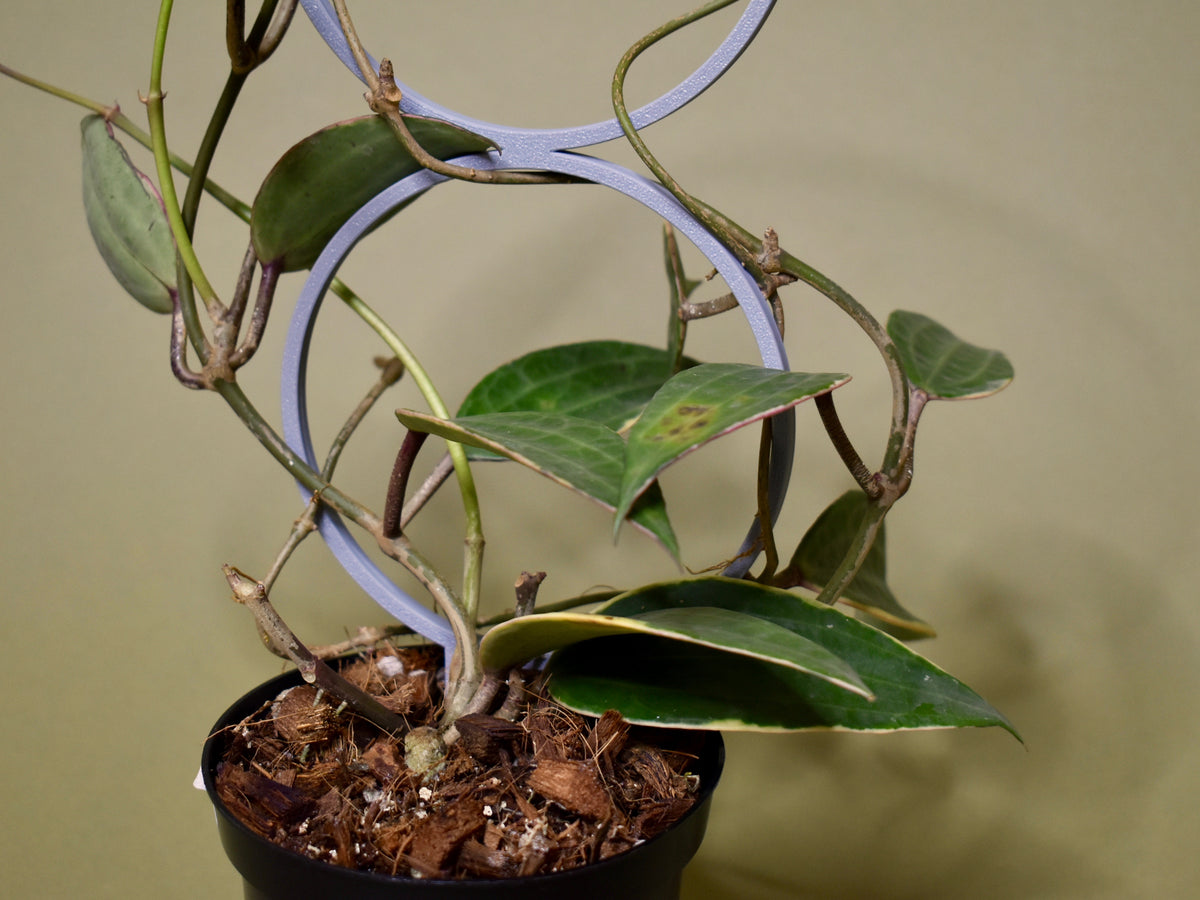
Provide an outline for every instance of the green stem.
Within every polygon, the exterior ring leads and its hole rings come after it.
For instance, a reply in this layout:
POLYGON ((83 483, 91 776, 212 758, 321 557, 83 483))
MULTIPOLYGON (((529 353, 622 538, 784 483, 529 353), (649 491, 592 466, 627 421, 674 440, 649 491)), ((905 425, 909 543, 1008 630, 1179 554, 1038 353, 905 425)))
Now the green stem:
POLYGON ((160 191, 179 255, 188 275, 195 285, 214 320, 219 318, 222 306, 197 257, 182 216, 171 172, 170 155, 167 146, 163 106, 162 71, 173 0, 162 0, 156 28, 149 89, 146 105, 160 191))
POLYGON ((668 21, 643 37, 629 48, 618 63, 612 81, 611 89, 612 103, 616 117, 626 138, 640 159, 668 191, 719 240, 723 243, 757 279, 763 274, 757 260, 746 244, 734 239, 741 228, 712 207, 699 202, 680 186, 678 182, 653 155, 632 122, 624 97, 624 84, 628 71, 634 60, 650 47, 667 36, 684 27, 732 4, 735 0, 714 0, 693 11, 668 21))
MULTIPOLYGON (((250 220, 252 208, 208 178, 195 177, 204 167, 194 166, 167 149, 162 103, 161 74, 172 0, 163 0, 156 30, 150 93, 146 103, 151 132, 145 132, 125 115, 108 106, 18 72, 0 64, 0 73, 108 118, 113 125, 153 152, 167 216, 187 275, 207 300, 219 302, 197 259, 188 235, 195 218, 195 200, 188 202, 190 223, 185 223, 170 174, 171 166, 190 178, 190 184, 201 184, 215 199, 245 222, 250 220)), ((405 540, 393 542, 385 549, 423 583, 453 627, 461 648, 460 665, 463 671, 452 706, 461 708, 480 683, 474 619, 480 593, 483 541, 478 498, 462 446, 452 443, 449 448, 459 481, 468 522, 463 602, 459 601, 437 573, 405 540)), ((337 489, 296 455, 259 413, 236 382, 216 378, 211 385, 259 441, 288 472, 327 505, 372 534, 378 534, 380 521, 371 511, 337 489)), ((425 370, 386 324, 344 283, 335 278, 330 288, 353 308, 385 341, 406 364, 434 413, 448 419, 449 415, 425 370)), ((229 108, 237 92, 227 90, 221 99, 229 108)), ((205 146, 214 146, 218 135, 210 124, 211 141, 206 134, 205 146)))
MULTIPOLYGON (((448 442, 448 450, 453 463, 467 520, 466 537, 466 557, 462 600, 464 611, 472 620, 478 608, 484 540, 477 491, 464 448, 460 444, 448 442)), ((427 371, 405 343, 373 309, 349 288, 336 280, 330 287, 385 343, 402 364, 419 389, 433 414, 444 419, 450 418, 449 411, 436 389, 427 371)))
POLYGON ((205 185, 202 179, 207 175, 217 147, 241 89, 250 73, 231 72, 210 118, 207 129, 197 150, 192 176, 189 180, 182 205, 181 212, 188 234, 194 236, 200 201, 205 185))
MULTIPOLYGON (((457 477, 467 520, 464 553, 464 572, 461 599, 456 597, 433 567, 417 557, 403 533, 389 541, 381 540, 380 547, 390 554, 395 550, 409 555, 409 560, 401 560, 431 594, 454 631, 458 648, 456 660, 450 661, 451 681, 445 704, 445 721, 452 722, 467 709, 483 678, 478 652, 476 619, 480 594, 484 541, 477 493, 464 448, 458 444, 448 441, 447 446, 457 477), (420 568, 413 568, 413 559, 420 559, 420 568)), ((379 335, 416 383, 432 412, 442 418, 449 418, 449 412, 423 366, 403 341, 375 311, 345 285, 335 281, 331 289, 379 335)))
MULTIPOLYGON (((867 512, 860 526, 838 568, 818 595, 818 600, 830 604, 835 603, 859 571, 879 534, 884 519, 891 508, 907 491, 911 483, 913 472, 916 429, 928 396, 921 390, 913 388, 906 407, 908 416, 897 457, 891 469, 874 476, 869 475, 860 461, 854 465, 857 456, 851 448, 846 452, 840 447, 844 459, 859 479, 861 486, 870 499, 867 512)), ((826 426, 837 445, 838 441, 834 431, 842 431, 830 398, 828 408, 821 411, 823 420, 828 414, 833 416, 833 429, 826 421, 826 426)))
POLYGON ((260 443, 288 472, 308 490, 319 495, 324 503, 372 534, 378 534, 380 520, 374 513, 333 486, 294 452, 262 416, 237 383, 221 379, 214 379, 212 389, 221 395, 237 416, 260 443))
MULTIPOLYGON (((691 196, 655 158, 633 125, 624 100, 624 81, 632 62, 644 51, 671 33, 730 4, 731 0, 715 0, 689 13, 668 22, 648 34, 629 48, 618 64, 612 83, 612 98, 615 114, 627 139, 641 160, 673 195, 737 256, 750 273, 760 280, 763 274, 760 258, 763 247, 761 240, 717 210, 691 196)), ((898 352, 886 332, 868 311, 836 283, 790 254, 780 253, 780 273, 805 282, 834 302, 856 322, 879 349, 890 377, 893 396, 892 426, 882 468, 892 476, 896 475, 908 420, 908 382, 903 372, 898 352)))
MULTIPOLYGON (((614 111, 627 139, 641 160, 669 192, 735 255, 761 285, 765 280, 762 240, 717 210, 689 194, 652 154, 632 123, 624 99, 624 82, 632 62, 648 48, 675 31, 729 5, 732 0, 714 0, 655 29, 629 48, 618 64, 612 82, 612 99, 614 111)), ((891 427, 881 469, 886 483, 897 484, 903 480, 907 468, 905 446, 910 443, 909 383, 901 364, 898 351, 884 328, 852 295, 830 279, 790 254, 779 252, 778 273, 805 282, 831 300, 863 330, 879 350, 890 378, 893 398, 891 427)), ((855 540, 832 580, 823 588, 819 600, 834 602, 856 574, 872 545, 885 515, 898 494, 894 489, 874 503, 855 540)))
MULTIPOLYGON (((241 90, 250 74, 258 65, 257 47, 271 24, 279 0, 265 0, 247 39, 241 40, 244 9, 241 3, 230 4, 228 13, 229 25, 236 25, 239 46, 231 49, 231 70, 196 154, 193 175, 189 179, 181 210, 182 219, 189 237, 194 237, 196 221, 205 181, 217 148, 241 90), (250 58, 243 58, 242 50, 250 50, 250 58)), ((204 362, 207 362, 207 339, 196 314, 195 301, 190 277, 184 271, 179 279, 180 305, 191 343, 204 362)), ((232 329, 236 333, 236 321, 232 329)))
POLYGON ((681 313, 685 305, 689 305, 690 288, 695 286, 690 285, 683 269, 683 263, 674 229, 667 223, 664 227, 664 256, 667 270, 669 293, 669 302, 667 350, 672 362, 672 372, 677 373, 682 368, 687 332, 687 320, 681 313))
MULTIPOLYGON (((0 73, 29 86, 103 116, 114 126, 146 148, 152 150, 153 146, 151 135, 136 124, 116 107, 107 105, 16 71, 0 63, 0 73)), ((210 179, 204 179, 204 188, 212 197, 245 222, 250 222, 251 207, 210 179)), ((173 168, 190 178, 195 170, 192 164, 176 154, 170 152, 169 159, 173 168)))
MULTIPOLYGON (((20 72, 0 62, 0 73, 51 95, 91 110, 98 114, 108 116, 112 111, 113 107, 105 105, 20 72)), ((116 121, 114 116, 110 121, 116 121)))
POLYGON ((835 282, 789 253, 782 252, 780 261, 781 271, 811 286, 832 301, 852 319, 876 346, 882 357, 891 383, 892 399, 892 419, 888 442, 881 468, 891 479, 898 476, 897 467, 900 462, 909 416, 909 383, 903 369, 898 350, 885 329, 871 313, 848 292, 835 282))
MULTIPOLYGON (((219 141, 228 122, 240 91, 248 76, 261 61, 257 56, 257 51, 271 25, 279 0, 265 0, 248 37, 241 44, 241 48, 248 48, 254 57, 248 65, 240 65, 231 56, 231 71, 211 117, 205 134, 197 151, 194 164, 194 174, 191 174, 182 207, 182 213, 189 235, 194 235, 195 224, 202 191, 207 185, 206 178, 219 141)), ((290 15, 284 18, 283 29, 290 20, 290 15)), ((241 26, 239 22, 238 30, 240 39, 241 26)))
POLYGON ((835 604, 859 571, 878 535, 888 509, 886 505, 870 504, 843 560, 817 596, 816 601, 830 605, 835 604))
MULTIPOLYGON (((190 237, 194 236, 197 216, 204 183, 222 133, 231 113, 238 94, 249 72, 241 73, 231 72, 212 115, 195 157, 193 177, 189 178, 182 205, 181 214, 184 229, 190 237)), ((189 273, 185 271, 179 280, 180 306, 191 344, 203 361, 207 363, 207 341, 196 312, 196 306, 189 273)))
MULTIPOLYGON (((385 365, 379 377, 349 416, 335 437, 328 452, 320 473, 322 479, 327 482, 331 480, 343 450, 352 436, 367 414, 386 390, 397 382, 404 371, 398 361, 393 360, 385 365)), ((296 520, 288 538, 262 582, 268 594, 286 563, 298 545, 317 528, 316 518, 322 504, 319 494, 314 494, 301 517, 296 520)))
POLYGON ((464 616, 461 603, 433 566, 403 536, 391 541, 381 540, 381 521, 376 515, 333 486, 295 454, 263 418, 236 383, 216 378, 212 386, 227 402, 250 431, 278 462, 325 504, 334 509, 377 538, 382 549, 418 579, 430 594, 453 628, 460 647, 462 677, 456 679, 456 708, 461 707, 482 678, 473 617, 464 616))
POLYGON ((778 552, 774 534, 772 512, 769 501, 769 478, 770 464, 774 446, 772 435, 772 419, 768 417, 762 420, 757 471, 757 495, 758 519, 764 554, 764 567, 758 578, 764 583, 769 583, 778 566, 778 552))

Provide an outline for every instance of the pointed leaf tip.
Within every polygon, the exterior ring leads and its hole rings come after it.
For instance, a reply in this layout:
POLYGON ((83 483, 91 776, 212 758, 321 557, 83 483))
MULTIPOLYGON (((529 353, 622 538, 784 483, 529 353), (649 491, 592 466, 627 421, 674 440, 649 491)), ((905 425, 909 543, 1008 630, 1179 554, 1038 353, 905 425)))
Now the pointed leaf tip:
POLYGON ((599 714, 615 708, 630 722, 667 726, 753 731, 789 731, 819 729, 869 731, 998 726, 1020 738, 1012 724, 970 688, 890 636, 839 611, 788 592, 749 581, 718 578, 700 578, 648 586, 614 598, 596 611, 609 616, 641 617, 654 610, 716 607, 763 619, 820 645, 852 668, 875 697, 872 701, 811 674, 744 655, 646 634, 631 634, 574 644, 555 654, 550 663, 550 690, 559 701, 581 712, 599 714))

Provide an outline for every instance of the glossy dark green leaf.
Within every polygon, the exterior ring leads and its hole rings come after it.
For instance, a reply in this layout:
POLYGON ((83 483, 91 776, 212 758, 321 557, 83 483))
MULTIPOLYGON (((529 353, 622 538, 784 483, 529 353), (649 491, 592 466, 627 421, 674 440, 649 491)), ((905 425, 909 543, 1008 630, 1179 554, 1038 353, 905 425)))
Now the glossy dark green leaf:
POLYGON ((487 669, 504 669, 580 641, 603 636, 638 634, 702 645, 722 652, 754 658, 767 663, 805 672, 839 687, 869 697, 869 692, 852 668, 820 645, 766 619, 732 610, 712 607, 680 607, 653 610, 631 617, 572 612, 535 614, 513 619, 490 630, 481 643, 481 660, 487 669))
MULTIPOLYGON (((503 365, 485 376, 468 394, 457 413, 459 417, 501 412, 521 411, 564 414, 597 422, 619 432, 628 427, 672 373, 672 357, 664 350, 635 344, 615 341, 591 341, 537 350, 503 365)), ((471 456, 482 459, 485 451, 475 451, 471 456)))
POLYGON ((900 354, 902 364, 910 381, 933 399, 967 399, 988 396, 1006 387, 1014 377, 1013 367, 1003 353, 978 347, 961 340, 940 324, 925 316, 912 312, 896 311, 889 317, 887 329, 900 354))
POLYGON ((618 525, 633 502, 654 480, 662 470, 696 448, 726 433, 784 410, 847 382, 850 376, 824 373, 814 374, 782 371, 744 364, 714 363, 699 365, 676 374, 657 392, 629 433, 626 462, 616 511, 618 525))
POLYGON ((608 615, 634 616, 658 609, 700 606, 719 607, 761 617, 822 645, 854 668, 875 697, 872 701, 795 670, 699 646, 642 635, 601 638, 574 644, 554 654, 549 665, 551 693, 566 706, 595 715, 614 708, 630 721, 655 725, 753 731, 786 731, 820 729, 879 731, 997 725, 1017 735, 1010 722, 967 686, 892 637, 827 606, 819 605, 789 592, 742 580, 706 578, 655 585, 619 597, 597 610, 608 615))
MULTIPOLYGON (((624 441, 615 431, 600 423, 565 415, 530 412, 505 412, 443 420, 427 414, 406 410, 397 410, 398 419, 408 428, 433 434, 467 446, 481 448, 520 463, 610 509, 614 508, 619 489, 625 451, 624 441)), ((668 520, 661 492, 654 486, 630 512, 629 519, 634 525, 651 534, 678 560, 678 543, 668 520)))
MULTIPOLYGON (((254 201, 251 220, 251 234, 256 253, 262 263, 279 262, 284 272, 309 268, 334 234, 364 203, 404 177, 423 168, 405 149, 386 121, 379 116, 370 116, 334 124, 300 141, 283 155, 264 180, 254 201)), ((403 117, 414 138, 431 155, 442 160, 492 149, 490 140, 439 120, 413 116, 403 117)))
POLYGON ((82 182, 85 213, 90 232, 101 255, 112 273, 129 294, 153 312, 172 313, 176 285, 176 251, 162 201, 149 179, 136 168, 102 116, 92 115, 82 119, 82 182))
MULTIPOLYGON (((823 511, 802 539, 788 566, 788 573, 796 579, 796 584, 819 592, 833 575, 847 552, 868 510, 868 499, 862 491, 854 490, 846 493, 823 511)), ((908 638, 931 637, 935 635, 934 629, 904 608, 895 597, 886 580, 886 525, 880 527, 879 533, 861 568, 840 599, 888 624, 899 636, 908 638)))

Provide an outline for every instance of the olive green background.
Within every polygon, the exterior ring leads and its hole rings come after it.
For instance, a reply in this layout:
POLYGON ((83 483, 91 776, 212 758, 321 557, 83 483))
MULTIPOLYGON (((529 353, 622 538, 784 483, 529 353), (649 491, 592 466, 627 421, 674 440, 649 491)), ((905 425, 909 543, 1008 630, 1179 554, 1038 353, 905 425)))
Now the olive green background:
MULTIPOLYGON (((732 75, 646 137, 685 185, 753 229, 776 226, 786 246, 840 282, 882 316, 893 307, 923 310, 969 340, 1008 351, 1018 380, 996 399, 930 407, 919 442, 915 488, 888 522, 893 588, 941 632, 924 650, 1003 709, 1025 733, 1026 748, 999 731, 733 737, 707 843, 685 877, 687 898, 1185 898, 1197 883, 1197 542, 1196 263, 1200 116, 1200 6, 1167 2, 782 2, 732 75)), ((191 788, 206 728, 240 692, 279 670, 224 589, 222 562, 263 573, 301 506, 294 488, 215 397, 183 391, 167 371, 167 324, 121 294, 89 241, 79 203, 78 110, 5 80, 0 85, 0 240, 3 389, 0 638, 3 642, 0 865, 9 897, 239 897, 239 881, 220 853, 206 797, 191 788)), ((661 341, 664 296, 656 218, 600 188, 498 188, 441 187, 360 247, 343 274, 412 341, 453 404, 484 368, 544 343, 602 337, 661 341)), ((629 42, 688 3, 522 3, 356 4, 369 45, 423 92, 481 118, 547 127, 605 117, 610 69, 629 42)), ((605 515, 526 473, 498 466, 483 472, 489 605, 502 608, 520 568, 549 568, 543 597, 672 572, 667 560, 633 533, 611 548, 605 515)), ((0 7, 0 60, 142 116, 156 4, 49 0, 0 7)), ((361 89, 299 17, 275 61, 250 81, 212 174, 245 199, 284 148, 325 123, 362 113, 361 89)), ((869 345, 809 291, 790 289, 788 346, 794 367, 855 373, 839 395, 851 434, 868 460, 878 459, 887 419, 886 382, 869 345)), ((691 456, 664 484, 690 566, 702 567, 733 551, 749 521, 753 438, 691 456)), ((180 3, 172 26, 166 75, 169 138, 190 156, 224 77, 220 3, 180 3)), ((276 601, 303 637, 324 642, 380 617, 315 542, 278 587, 276 601)), ((331 300, 314 352, 314 422, 322 443, 370 380, 371 336, 331 300)), ((847 484, 810 411, 801 409, 802 445, 783 527, 786 540, 847 484)), ((403 385, 368 424, 346 463, 345 484, 376 508, 400 433, 387 408, 417 401, 403 385)), ((665 44, 632 70, 634 102, 667 88, 704 57, 733 18, 727 14, 665 44)), ((200 249, 219 291, 227 297, 246 238, 232 217, 210 202, 202 209, 200 249)), ((274 372, 298 275, 284 279, 267 344, 243 378, 266 414, 278 419, 274 372)), ((697 355, 745 360, 754 350, 736 313, 695 327, 697 355)), ((436 505, 445 523, 413 532, 446 564, 457 565, 459 510, 451 492, 436 505)))

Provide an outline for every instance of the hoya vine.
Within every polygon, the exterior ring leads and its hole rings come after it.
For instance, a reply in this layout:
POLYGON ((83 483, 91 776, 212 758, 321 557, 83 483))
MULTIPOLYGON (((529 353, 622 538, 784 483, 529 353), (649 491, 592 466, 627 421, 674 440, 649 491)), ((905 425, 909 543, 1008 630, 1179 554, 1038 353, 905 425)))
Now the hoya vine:
MULTIPOLYGON (((846 729, 866 731, 1010 724, 969 688, 875 626, 830 608, 839 601, 905 639, 930 636, 933 629, 902 606, 887 584, 884 518, 912 483, 916 430, 928 401, 988 396, 1009 384, 1013 371, 1003 354, 969 344, 926 316, 897 310, 883 324, 843 287, 784 249, 769 226, 758 236, 689 191, 651 152, 625 103, 625 84, 634 60, 666 37, 733 2, 717 0, 661 25, 631 45, 612 75, 613 137, 624 136, 670 205, 724 262, 726 281, 762 292, 762 323, 783 343, 783 288, 803 284, 832 301, 877 348, 890 380, 891 407, 887 440, 877 469, 865 462, 839 419, 833 395, 851 379, 845 372, 796 372, 738 361, 696 361, 685 354, 689 322, 718 316, 745 301, 736 294, 699 301, 672 228, 664 234, 669 316, 665 347, 589 337, 575 344, 532 350, 481 376, 455 411, 438 390, 415 348, 352 288, 332 277, 330 287, 377 337, 383 350, 373 383, 353 406, 322 464, 291 447, 240 386, 237 372, 256 358, 285 274, 319 267, 343 226, 395 186, 423 177, 512 186, 586 181, 587 166, 509 165, 495 138, 438 118, 414 116, 388 59, 374 69, 344 0, 332 0, 341 36, 367 88, 367 114, 302 138, 269 170, 252 205, 212 184, 207 175, 246 81, 271 59, 293 23, 296 0, 264 0, 249 30, 244 2, 229 0, 225 12, 229 72, 191 165, 170 150, 163 73, 173 1, 161 0, 146 97, 147 132, 114 109, 4 68, 2 72, 94 112, 84 123, 85 204, 97 246, 118 279, 148 307, 170 314, 171 371, 187 388, 217 393, 308 497, 268 572, 258 578, 228 564, 223 568, 234 598, 251 610, 266 646, 295 663, 306 678, 389 731, 402 731, 405 723, 351 686, 286 624, 270 597, 279 573, 326 512, 344 517, 423 587, 449 648, 444 713, 439 730, 412 738, 424 754, 457 737, 460 716, 513 704, 536 670, 560 700, 595 715, 616 708, 628 721, 752 730, 846 729), (678 460, 726 434, 753 425, 761 428, 756 484, 747 505, 757 513, 757 542, 744 549, 744 569, 761 554, 758 574, 672 579, 591 596, 539 600, 544 572, 519 575, 512 612, 480 622, 484 531, 471 465, 482 458, 505 458, 511 471, 530 470, 612 511, 614 536, 627 524, 656 541, 677 564, 684 558, 658 477, 678 460), (775 527, 774 483, 793 410, 810 401, 854 487, 827 506, 789 554, 775 527), (378 399, 406 376, 425 408, 399 410, 394 468, 379 475, 381 513, 343 491, 335 480, 340 454, 378 399), (250 226, 246 253, 223 302, 192 245, 204 190, 250 226), (458 579, 439 571, 411 537, 410 522, 451 474, 461 495, 465 551, 458 579), (115 137, 118 129, 150 148, 158 191, 150 190, 115 137), (418 455, 432 438, 446 450, 420 485, 410 484, 418 455), (182 202, 175 191, 173 169, 188 179, 182 202)), ((335 647, 342 651, 404 630, 391 625, 335 647)), ((405 196, 366 224, 377 228, 416 198, 405 196)), ((585 161, 574 145, 563 159, 585 161)))

